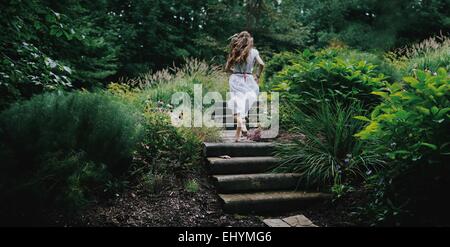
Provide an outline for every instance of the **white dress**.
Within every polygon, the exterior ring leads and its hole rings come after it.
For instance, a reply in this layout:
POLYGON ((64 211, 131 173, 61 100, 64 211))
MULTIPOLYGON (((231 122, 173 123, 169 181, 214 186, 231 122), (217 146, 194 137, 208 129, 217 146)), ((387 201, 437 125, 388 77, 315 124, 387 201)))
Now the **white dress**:
POLYGON ((233 114, 239 114, 240 117, 246 117, 248 113, 250 107, 257 101, 257 97, 259 93, 259 87, 254 78, 252 74, 253 68, 256 60, 259 59, 259 52, 254 48, 252 48, 247 58, 246 63, 242 64, 235 64, 232 69, 233 73, 229 79, 230 99, 227 103, 228 108, 230 108, 233 112, 233 114))

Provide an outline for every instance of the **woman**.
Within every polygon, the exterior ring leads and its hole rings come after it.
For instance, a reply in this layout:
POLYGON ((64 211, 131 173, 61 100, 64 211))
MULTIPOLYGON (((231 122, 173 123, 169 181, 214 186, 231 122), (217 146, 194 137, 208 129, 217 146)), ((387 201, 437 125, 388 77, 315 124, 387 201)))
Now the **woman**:
POLYGON ((253 38, 247 30, 231 36, 230 51, 225 68, 226 71, 232 73, 229 79, 230 95, 230 100, 228 103, 228 107, 232 109, 237 123, 237 127, 234 141, 239 142, 241 138, 241 131, 245 136, 247 131, 245 123, 249 108, 256 102, 259 91, 259 79, 264 67, 264 63, 259 55, 258 50, 253 47, 253 38), (256 61, 259 65, 259 68, 253 76, 253 68, 256 61))

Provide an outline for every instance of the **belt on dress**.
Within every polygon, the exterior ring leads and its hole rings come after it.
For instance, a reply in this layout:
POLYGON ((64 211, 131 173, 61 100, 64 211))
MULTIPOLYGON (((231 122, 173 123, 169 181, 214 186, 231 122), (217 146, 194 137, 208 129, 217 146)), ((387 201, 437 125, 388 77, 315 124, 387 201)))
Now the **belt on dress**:
POLYGON ((246 75, 252 75, 252 73, 244 72, 234 72, 231 74, 242 74, 244 77, 245 82, 246 80, 246 75))

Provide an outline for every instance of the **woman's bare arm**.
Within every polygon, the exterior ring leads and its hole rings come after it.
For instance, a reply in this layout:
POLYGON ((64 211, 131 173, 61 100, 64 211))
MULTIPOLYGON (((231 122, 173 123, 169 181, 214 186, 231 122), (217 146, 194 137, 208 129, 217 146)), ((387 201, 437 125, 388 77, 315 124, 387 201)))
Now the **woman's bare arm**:
POLYGON ((256 75, 257 81, 259 84, 259 79, 264 69, 265 64, 264 63, 260 56, 259 57, 259 53, 256 57, 256 60, 258 64, 258 69, 256 75))

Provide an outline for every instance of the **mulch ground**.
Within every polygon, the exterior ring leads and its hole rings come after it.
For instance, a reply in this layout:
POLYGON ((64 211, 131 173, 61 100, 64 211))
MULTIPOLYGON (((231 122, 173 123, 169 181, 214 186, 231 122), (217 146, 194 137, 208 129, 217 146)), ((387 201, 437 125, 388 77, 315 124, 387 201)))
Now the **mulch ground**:
POLYGON ((200 183, 200 189, 196 192, 187 192, 181 183, 173 182, 174 185, 158 194, 153 194, 143 191, 137 191, 134 189, 129 189, 106 202, 89 206, 84 211, 77 215, 69 218, 60 215, 52 217, 55 225, 72 226, 126 226, 175 227, 223 226, 244 227, 257 227, 264 226, 260 218, 253 216, 244 216, 227 214, 223 212, 219 198, 207 179, 203 178, 197 178, 200 183))
POLYGON ((336 201, 329 201, 294 212, 282 215, 247 216, 228 214, 224 213, 218 196, 208 179, 204 178, 197 178, 201 185, 198 192, 189 192, 185 190, 184 186, 178 185, 175 181, 174 186, 158 194, 151 194, 147 192, 128 189, 114 198, 100 204, 92 204, 79 214, 70 218, 59 215, 51 217, 52 221, 51 225, 66 226, 123 226, 178 227, 182 226, 191 227, 207 226, 222 227, 232 226, 237 227, 261 227, 265 226, 261 219, 274 217, 281 218, 299 214, 303 214, 317 225, 322 227, 337 226, 358 226, 354 219, 350 216, 352 208, 364 202, 364 197, 361 192, 354 192, 336 201))
POLYGON ((353 215, 356 207, 363 205, 366 201, 366 197, 363 191, 356 191, 348 194, 342 198, 335 200, 329 200, 319 204, 312 206, 300 211, 287 214, 286 216, 289 216, 298 214, 302 214, 309 218, 312 222, 318 226, 323 227, 347 227, 362 226, 366 226, 370 223, 360 221, 353 215))

